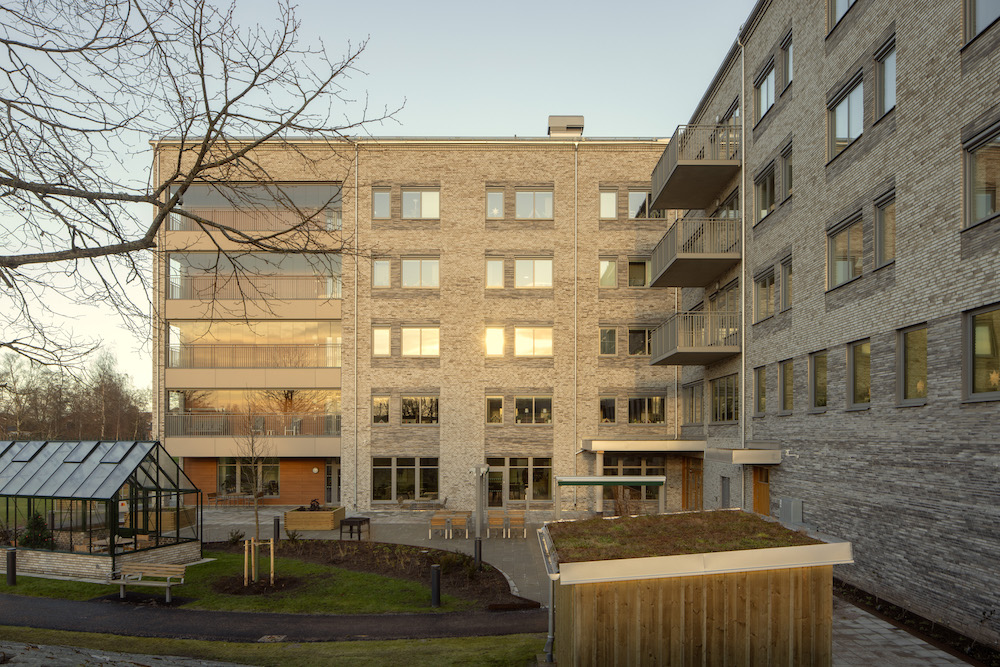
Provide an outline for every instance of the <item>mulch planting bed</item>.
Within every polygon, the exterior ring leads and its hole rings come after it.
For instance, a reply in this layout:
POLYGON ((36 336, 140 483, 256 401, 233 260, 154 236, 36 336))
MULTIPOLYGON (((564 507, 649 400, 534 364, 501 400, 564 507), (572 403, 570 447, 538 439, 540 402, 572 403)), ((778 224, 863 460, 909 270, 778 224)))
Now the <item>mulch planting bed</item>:
MULTIPOLYGON (((441 588, 443 593, 475 602, 478 608, 496 611, 539 608, 539 603, 511 594, 508 582, 501 572, 484 563, 482 571, 476 571, 472 557, 459 553, 413 546, 360 541, 356 542, 325 540, 282 540, 275 546, 277 557, 298 559, 303 561, 420 582, 429 585, 431 564, 441 565, 441 588)), ((227 542, 205 543, 205 549, 242 554, 243 544, 231 545, 227 542)), ((242 590, 242 576, 237 583, 242 590)), ((261 590, 260 594, 267 594, 268 590, 261 590)))

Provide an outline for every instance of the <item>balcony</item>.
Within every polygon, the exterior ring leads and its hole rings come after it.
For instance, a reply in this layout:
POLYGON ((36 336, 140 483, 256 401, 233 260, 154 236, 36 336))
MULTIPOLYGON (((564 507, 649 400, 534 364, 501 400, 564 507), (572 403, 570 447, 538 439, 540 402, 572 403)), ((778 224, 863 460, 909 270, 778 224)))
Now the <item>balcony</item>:
MULTIPOLYGON (((289 210, 239 210, 231 208, 194 208, 189 211, 199 217, 238 231, 256 231, 277 232, 289 230, 296 226, 301 232, 338 231, 342 228, 342 211, 338 209, 325 209, 321 211, 305 210, 300 214, 289 210)), ((204 230, 200 224, 186 217, 172 213, 169 219, 168 231, 176 231, 199 232, 204 230)))
POLYGON ((662 365, 707 365, 740 353, 739 338, 739 322, 740 314, 736 312, 711 312, 697 311, 676 314, 653 332, 651 364, 662 365))
POLYGON ((340 275, 326 276, 300 276, 294 275, 278 276, 209 274, 188 277, 172 278, 168 298, 205 301, 218 300, 297 300, 320 299, 341 299, 341 281, 340 275))
POLYGON ((653 209, 706 209, 718 198, 726 184, 737 174, 740 168, 740 127, 731 125, 682 125, 677 128, 652 174, 653 209))
POLYGON ((341 344, 326 344, 298 345, 246 345, 220 344, 180 345, 170 346, 168 350, 168 368, 204 369, 218 368, 341 368, 341 344))
MULTIPOLYGON (((341 437, 341 414, 320 414, 310 413, 308 414, 277 414, 255 415, 250 417, 250 432, 257 437, 341 437)), ((248 429, 248 415, 235 413, 213 412, 192 412, 166 414, 166 437, 247 437, 248 429)))
POLYGON ((654 249, 651 263, 652 287, 702 287, 716 280, 727 270, 739 263, 740 259, 739 239, 740 231, 739 221, 701 218, 687 218, 675 222, 654 249))

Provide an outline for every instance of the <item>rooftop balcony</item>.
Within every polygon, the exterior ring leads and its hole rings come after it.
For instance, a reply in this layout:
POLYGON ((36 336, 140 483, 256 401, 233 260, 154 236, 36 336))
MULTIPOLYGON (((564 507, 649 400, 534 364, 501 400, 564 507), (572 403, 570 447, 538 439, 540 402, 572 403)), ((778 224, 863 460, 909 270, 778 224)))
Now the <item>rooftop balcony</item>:
POLYGON ((276 414, 252 415, 222 412, 187 412, 166 414, 166 436, 201 437, 248 437, 248 419, 252 420, 249 430, 254 436, 263 437, 277 436, 282 437, 341 437, 341 414, 276 414))
POLYGON ((689 218, 676 221, 660 241, 653 252, 651 264, 652 287, 699 287, 707 285, 719 278, 724 272, 740 262, 739 235, 740 231, 739 221, 703 218, 689 218))
POLYGON ((340 299, 342 287, 341 276, 322 276, 318 275, 300 276, 292 275, 272 276, 245 274, 207 274, 172 278, 168 295, 168 299, 205 300, 287 300, 340 299))
POLYGON ((739 338, 739 324, 740 314, 736 312, 714 312, 696 311, 676 314, 652 333, 652 353, 651 364, 660 365, 707 365, 740 353, 739 338))
POLYGON ((339 368, 341 364, 341 344, 328 343, 326 344, 286 344, 282 345, 224 344, 193 344, 169 346, 167 360, 169 368, 259 368, 339 368))
POLYGON ((653 202, 651 208, 662 209, 706 209, 716 199, 725 185, 738 173, 741 164, 740 149, 740 127, 727 125, 682 125, 677 128, 652 174, 652 186, 653 202))

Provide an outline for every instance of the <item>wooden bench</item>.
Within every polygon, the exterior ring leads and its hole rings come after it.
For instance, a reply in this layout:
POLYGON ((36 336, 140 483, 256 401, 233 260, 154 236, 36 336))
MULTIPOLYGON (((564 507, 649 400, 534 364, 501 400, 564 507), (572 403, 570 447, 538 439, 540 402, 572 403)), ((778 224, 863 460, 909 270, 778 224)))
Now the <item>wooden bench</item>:
POLYGON ((123 565, 109 576, 108 583, 120 586, 120 598, 125 600, 125 588, 129 585, 156 587, 166 588, 166 602, 171 603, 171 586, 184 584, 185 565, 172 564, 130 563, 123 565))

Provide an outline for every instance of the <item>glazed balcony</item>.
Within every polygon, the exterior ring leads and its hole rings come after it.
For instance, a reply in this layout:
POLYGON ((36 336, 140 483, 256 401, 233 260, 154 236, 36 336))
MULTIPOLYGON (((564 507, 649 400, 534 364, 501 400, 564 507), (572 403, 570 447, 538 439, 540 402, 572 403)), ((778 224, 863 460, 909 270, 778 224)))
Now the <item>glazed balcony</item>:
POLYGON ((700 287, 710 284, 740 261, 739 235, 740 231, 739 221, 731 220, 696 218, 687 218, 675 222, 654 249, 651 262, 652 287, 700 287))
POLYGON ((275 414, 253 415, 219 412, 190 412, 166 414, 166 437, 222 437, 247 438, 248 432, 257 437, 341 437, 341 414, 275 414))
POLYGON ((250 368, 341 368, 341 344, 291 344, 281 345, 215 344, 171 345, 168 350, 168 367, 192 369, 229 368, 237 369, 250 368))
MULTIPOLYGON (((189 211, 197 216, 237 231, 261 231, 274 232, 288 230, 296 226, 303 232, 328 232, 339 231, 342 226, 342 213, 341 209, 308 210, 298 213, 288 210, 240 210, 232 208, 194 208, 189 211)), ((200 224, 189 218, 176 214, 171 214, 167 231, 201 232, 203 228, 200 224)))
POLYGON ((739 338, 739 322, 740 314, 736 312, 714 312, 696 311, 676 314, 652 333, 652 353, 651 364, 662 365, 708 365, 740 353, 739 338))
POLYGON ((209 274, 171 279, 168 299, 199 300, 203 301, 220 300, 297 300, 320 299, 340 299, 342 283, 340 276, 295 275, 275 276, 247 275, 223 275, 209 274))
POLYGON ((722 125, 679 125, 652 174, 653 209, 706 209, 718 198, 724 187, 733 179, 740 169, 740 127, 726 124, 722 125))

